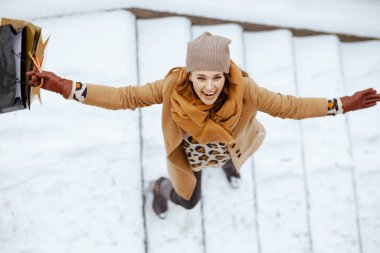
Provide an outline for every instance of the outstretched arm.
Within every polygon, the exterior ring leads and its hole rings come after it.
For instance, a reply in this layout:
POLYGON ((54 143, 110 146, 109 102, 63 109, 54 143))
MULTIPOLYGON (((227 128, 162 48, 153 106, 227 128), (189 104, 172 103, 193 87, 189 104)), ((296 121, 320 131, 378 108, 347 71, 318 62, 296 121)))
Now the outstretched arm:
POLYGON ((91 105, 113 110, 122 109, 129 109, 133 110, 137 108, 162 103, 164 88, 164 79, 160 80, 140 86, 112 87, 108 86, 83 83, 61 78, 53 73, 45 71, 41 72, 42 73, 31 71, 26 73, 31 77, 29 84, 33 85, 39 85, 42 79, 46 80, 41 88, 61 94, 65 99, 73 99, 88 105, 91 105))
POLYGON ((251 98, 254 106, 260 111, 270 114, 271 116, 283 118, 294 119, 300 119, 326 116, 328 112, 328 100, 325 98, 300 98, 290 95, 284 95, 280 93, 271 91, 263 87, 259 87, 252 78, 249 78, 249 85, 251 98))
POLYGON ((259 86, 250 78, 250 91, 252 100, 259 110, 267 113, 273 116, 283 118, 299 119, 315 117, 320 117, 328 115, 335 115, 340 113, 344 113, 355 110, 362 109, 374 106, 380 101, 380 94, 377 94, 376 90, 371 88, 361 91, 356 92, 354 95, 334 99, 318 98, 301 98, 289 95, 285 95, 271 91, 259 86))

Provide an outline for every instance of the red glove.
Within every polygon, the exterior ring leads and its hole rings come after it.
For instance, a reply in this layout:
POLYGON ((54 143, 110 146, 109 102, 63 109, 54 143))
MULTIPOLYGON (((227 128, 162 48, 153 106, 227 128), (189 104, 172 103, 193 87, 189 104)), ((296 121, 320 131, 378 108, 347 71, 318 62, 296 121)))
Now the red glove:
POLYGON ((27 76, 31 76, 29 83, 29 84, 33 86, 38 86, 40 83, 42 78, 43 80, 44 78, 44 82, 41 88, 61 94, 66 100, 70 95, 72 90, 72 80, 63 79, 52 72, 42 71, 42 73, 33 70, 26 73, 27 76))
POLYGON ((355 93, 351 96, 345 96, 340 98, 341 100, 344 113, 351 111, 367 108, 374 106, 380 101, 380 94, 377 94, 377 91, 372 88, 370 88, 365 90, 359 91, 355 93))

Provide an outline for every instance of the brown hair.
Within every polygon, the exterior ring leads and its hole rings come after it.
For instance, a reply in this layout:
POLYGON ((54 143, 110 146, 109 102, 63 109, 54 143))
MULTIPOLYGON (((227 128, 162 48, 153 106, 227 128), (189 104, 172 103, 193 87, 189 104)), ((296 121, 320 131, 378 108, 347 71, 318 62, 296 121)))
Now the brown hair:
MULTIPOLYGON (((215 106, 211 109, 210 114, 211 117, 219 110, 226 100, 228 100, 230 87, 233 85, 238 85, 234 83, 233 83, 228 73, 223 73, 223 74, 225 78, 225 82, 222 90, 219 96, 215 102, 215 106)), ((194 90, 192 81, 190 81, 189 77, 189 73, 187 73, 185 79, 180 81, 175 84, 174 89, 182 96, 187 97, 198 96, 194 90)), ((166 76, 166 77, 175 72, 179 71, 183 68, 181 67, 175 67, 170 70, 166 76)), ((246 71, 242 70, 241 69, 242 76, 245 77, 249 77, 248 73, 246 71)))

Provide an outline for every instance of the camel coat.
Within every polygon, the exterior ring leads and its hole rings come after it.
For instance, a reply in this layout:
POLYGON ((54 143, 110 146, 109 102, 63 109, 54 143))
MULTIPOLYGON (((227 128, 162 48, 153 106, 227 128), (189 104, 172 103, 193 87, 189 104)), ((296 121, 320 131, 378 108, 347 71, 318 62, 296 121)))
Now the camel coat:
MULTIPOLYGON (((175 123, 171 116, 171 95, 177 75, 176 71, 162 80, 158 80, 141 86, 129 86, 117 88, 103 85, 87 84, 87 95, 84 104, 91 105, 113 110, 122 109, 129 109, 134 110, 137 108, 148 106, 155 104, 163 104, 162 109, 162 128, 167 158, 167 166, 170 178, 176 193, 186 200, 190 199, 195 188, 196 180, 181 144, 183 140, 184 131, 175 123)), ((226 143, 233 163, 239 172, 242 165, 260 146, 265 136, 265 129, 256 118, 257 111, 261 111, 267 113, 275 117, 295 119, 299 119, 325 116, 327 112, 327 98, 299 98, 288 95, 284 95, 270 91, 257 85, 251 77, 243 77, 244 92, 242 113, 231 143, 226 143)))

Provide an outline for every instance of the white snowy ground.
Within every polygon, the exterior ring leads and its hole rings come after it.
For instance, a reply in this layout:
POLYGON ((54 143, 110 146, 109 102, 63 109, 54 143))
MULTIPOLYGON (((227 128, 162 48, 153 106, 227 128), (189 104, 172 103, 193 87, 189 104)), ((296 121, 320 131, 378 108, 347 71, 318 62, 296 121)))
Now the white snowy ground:
MULTIPOLYGON (((138 112, 128 111, 109 111, 82 105, 76 102, 66 101, 56 94, 43 92, 42 96, 43 104, 42 108, 35 100, 30 111, 21 111, 14 113, 1 115, 0 122, 0 251, 5 253, 28 252, 124 252, 131 247, 137 252, 142 252, 144 236, 141 211, 142 202, 140 180, 140 146, 138 112)), ((116 12, 39 21, 39 25, 51 31, 51 39, 46 58, 45 69, 54 70, 59 75, 89 82, 97 82, 115 86, 136 83, 136 63, 134 17, 122 11, 116 12), (124 23, 122 30, 117 28, 109 29, 116 22, 124 23), (95 32, 95 27, 102 30, 102 36, 95 32)))
POLYGON ((380 2, 376 0, 232 0, 190 0, 106 0, 68 0, 64 1, 56 0, 16 0, 8 1, 2 0, 0 4, 0 16, 31 19, 63 15, 71 15, 80 13, 134 7, 186 14, 256 23, 289 27, 303 28, 338 33, 354 34, 364 36, 380 37, 380 2))
MULTIPOLYGON (((56 94, 42 92, 43 107, 35 101, 31 110, 0 115, 0 252, 12 253, 27 252, 158 252, 339 252, 375 253, 380 249, 380 190, 380 154, 379 107, 334 118, 299 121, 283 121, 260 113, 259 118, 268 130, 267 138, 261 150, 243 168, 242 188, 234 192, 229 188, 221 170, 206 169, 204 174, 202 203, 189 212, 170 203, 169 219, 162 221, 155 217, 151 209, 151 195, 147 194, 145 206, 143 195, 150 180, 166 174, 159 105, 134 111, 108 111, 65 100, 56 94), (341 131, 334 130, 335 124, 343 125, 341 131)), ((88 82, 117 86, 146 83, 163 77, 171 66, 184 65, 185 43, 205 29, 232 38, 231 55, 259 84, 284 93, 312 96, 338 96, 371 86, 380 88, 380 42, 366 42, 340 46, 335 38, 328 36, 293 39, 287 31, 244 33, 236 26, 191 27, 185 18, 136 21, 133 16, 124 11, 116 11, 32 20, 52 35, 44 68, 65 77, 88 82), (166 37, 177 37, 168 44, 166 37)), ((96 5, 86 7, 90 11, 96 5)))

